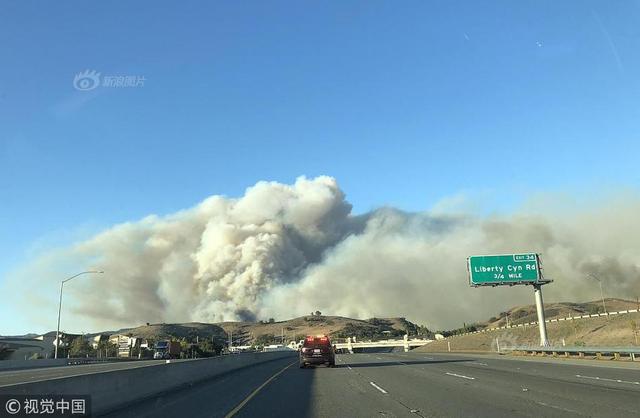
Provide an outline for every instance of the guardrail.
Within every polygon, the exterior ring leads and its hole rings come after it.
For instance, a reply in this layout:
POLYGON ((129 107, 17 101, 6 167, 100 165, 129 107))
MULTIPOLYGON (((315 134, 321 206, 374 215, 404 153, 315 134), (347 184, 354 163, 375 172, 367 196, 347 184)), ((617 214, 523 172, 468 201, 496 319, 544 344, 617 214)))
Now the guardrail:
POLYGON ((533 356, 538 355, 544 356, 549 355, 555 357, 575 357, 584 358, 590 356, 599 359, 608 356, 616 360, 620 360, 624 357, 628 357, 632 361, 640 360, 640 347, 546 347, 516 346, 511 348, 505 347, 500 351, 511 351, 512 354, 516 354, 524 355, 528 354, 533 356))

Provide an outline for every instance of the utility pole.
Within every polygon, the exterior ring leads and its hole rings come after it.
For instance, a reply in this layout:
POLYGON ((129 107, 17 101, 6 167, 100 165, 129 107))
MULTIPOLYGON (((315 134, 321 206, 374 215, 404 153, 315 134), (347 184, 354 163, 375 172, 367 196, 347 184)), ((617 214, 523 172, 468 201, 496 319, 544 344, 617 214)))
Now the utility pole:
POLYGON ((601 295, 602 300, 603 304, 603 309, 605 314, 607 314, 607 312, 605 300, 603 292, 602 283, 600 280, 599 283, 601 295))
POLYGON ((598 281, 600 289, 603 306, 604 313, 607 314, 607 312, 604 295, 603 292, 602 282, 601 279, 594 274, 592 273, 590 273, 586 275, 588 276, 586 277, 591 278, 597 281, 598 281))

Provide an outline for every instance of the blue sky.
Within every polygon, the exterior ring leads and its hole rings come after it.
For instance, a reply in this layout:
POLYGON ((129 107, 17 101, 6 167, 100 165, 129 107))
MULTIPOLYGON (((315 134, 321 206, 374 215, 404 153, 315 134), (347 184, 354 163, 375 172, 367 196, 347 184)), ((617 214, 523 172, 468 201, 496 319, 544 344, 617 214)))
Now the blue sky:
POLYGON ((112 224, 186 208, 215 193, 236 196, 258 180, 294 181, 297 176, 326 174, 336 177, 357 213, 388 204, 408 210, 425 210, 446 196, 462 193, 488 192, 487 210, 511 210, 534 192, 589 192, 620 187, 636 187, 640 178, 638 167, 640 104, 640 2, 565 1, 413 2, 351 1, 192 2, 188 4, 148 2, 73 3, 22 1, 3 4, 0 21, 0 198, 0 279, 38 252, 73 241, 112 224), (73 89, 74 75, 89 68, 104 75, 143 76, 144 86, 133 88, 99 87, 88 92, 73 89))

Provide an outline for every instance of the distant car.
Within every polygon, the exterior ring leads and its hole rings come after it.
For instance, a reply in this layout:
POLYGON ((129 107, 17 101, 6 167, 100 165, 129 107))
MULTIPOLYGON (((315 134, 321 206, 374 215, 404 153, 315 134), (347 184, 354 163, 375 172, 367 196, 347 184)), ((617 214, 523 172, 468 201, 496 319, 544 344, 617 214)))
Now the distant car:
POLYGON ((304 368, 308 365, 325 364, 329 367, 335 366, 335 353, 334 348, 328 336, 324 335, 317 336, 306 336, 299 353, 299 367, 304 368))

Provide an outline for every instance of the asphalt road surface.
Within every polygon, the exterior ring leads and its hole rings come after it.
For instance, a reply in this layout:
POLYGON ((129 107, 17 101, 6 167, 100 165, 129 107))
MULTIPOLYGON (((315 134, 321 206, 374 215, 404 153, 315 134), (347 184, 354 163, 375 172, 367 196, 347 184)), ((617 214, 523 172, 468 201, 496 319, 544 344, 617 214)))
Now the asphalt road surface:
POLYGON ((317 367, 312 369, 299 369, 297 362, 290 358, 264 363, 129 405, 108 415, 115 417, 274 417, 555 417, 580 416, 609 417, 640 417, 640 365, 600 361, 578 360, 526 359, 518 357, 419 353, 369 354, 338 355, 336 368, 317 367))

